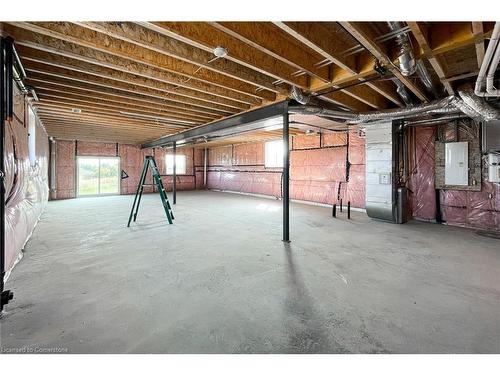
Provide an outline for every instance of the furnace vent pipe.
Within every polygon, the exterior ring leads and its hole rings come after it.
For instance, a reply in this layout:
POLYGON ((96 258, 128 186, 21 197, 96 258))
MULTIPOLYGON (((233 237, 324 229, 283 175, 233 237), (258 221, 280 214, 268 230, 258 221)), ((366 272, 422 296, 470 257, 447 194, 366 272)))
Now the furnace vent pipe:
POLYGON ((305 95, 298 87, 294 86, 292 86, 291 91, 291 97, 299 103, 304 105, 308 104, 310 100, 310 96, 305 95))

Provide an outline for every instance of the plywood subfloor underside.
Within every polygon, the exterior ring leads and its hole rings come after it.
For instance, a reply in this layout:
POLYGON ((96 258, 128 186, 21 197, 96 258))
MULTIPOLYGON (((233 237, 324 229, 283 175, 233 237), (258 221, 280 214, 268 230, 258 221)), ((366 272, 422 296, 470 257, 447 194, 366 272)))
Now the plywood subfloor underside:
POLYGON ((500 353, 500 253, 498 240, 478 236, 471 230, 414 222, 404 225, 395 225, 370 220, 364 213, 354 212, 352 221, 331 218, 329 208, 294 204, 291 208, 291 244, 281 243, 281 203, 273 200, 217 192, 184 192, 179 194, 175 212, 177 220, 173 226, 166 225, 157 194, 144 196, 137 223, 126 229, 126 223, 133 196, 90 198, 50 202, 26 249, 25 256, 6 284, 16 294, 1 321, 1 347, 7 347, 65 348, 72 353, 342 353, 346 352, 365 353, 381 352, 402 353, 500 353))

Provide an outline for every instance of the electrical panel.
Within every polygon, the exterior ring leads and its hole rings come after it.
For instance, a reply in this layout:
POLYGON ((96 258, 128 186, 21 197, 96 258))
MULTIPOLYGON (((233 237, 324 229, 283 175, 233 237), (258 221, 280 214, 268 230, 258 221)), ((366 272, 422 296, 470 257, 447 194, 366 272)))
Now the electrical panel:
POLYGON ((445 185, 461 185, 468 186, 468 142, 450 142, 445 144, 445 185))
POLYGON ((500 154, 498 153, 491 153, 489 154, 488 155, 488 178, 489 182, 500 182, 500 154))

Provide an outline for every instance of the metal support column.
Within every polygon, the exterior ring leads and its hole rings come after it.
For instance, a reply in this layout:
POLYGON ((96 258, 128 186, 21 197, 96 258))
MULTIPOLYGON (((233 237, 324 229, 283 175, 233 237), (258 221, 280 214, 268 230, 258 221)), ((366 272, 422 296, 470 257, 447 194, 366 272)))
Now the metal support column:
POLYGON ((174 140, 173 145, 173 203, 175 206, 176 202, 176 143, 174 140))
POLYGON ((289 145, 289 122, 288 105, 286 105, 284 110, 283 117, 283 148, 284 146, 283 155, 283 219, 283 242, 289 242, 289 175, 289 160, 290 156, 289 145))
POLYGON ((203 182, 204 180, 204 186, 203 184, 205 191, 207 188, 207 172, 208 154, 208 148, 205 148, 204 151, 204 177, 203 182))
POLYGON ((1 223, 0 230, 0 315, 3 310, 4 305, 8 304, 13 297, 13 293, 9 290, 4 290, 5 264, 5 194, 6 194, 4 182, 5 175, 3 170, 4 166, 4 153, 5 125, 7 119, 11 120, 13 115, 13 40, 10 38, 2 38, 0 41, 0 133, 2 145, 0 155, 0 219, 1 223))

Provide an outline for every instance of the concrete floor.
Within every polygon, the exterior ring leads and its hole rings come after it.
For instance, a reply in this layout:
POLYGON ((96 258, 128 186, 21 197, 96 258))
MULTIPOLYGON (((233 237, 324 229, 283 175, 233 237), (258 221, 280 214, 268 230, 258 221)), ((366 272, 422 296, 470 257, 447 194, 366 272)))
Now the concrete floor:
POLYGON ((500 240, 477 236, 473 230, 416 222, 397 225, 370 220, 364 213, 354 212, 351 222, 344 217, 332 219, 328 208, 298 204, 291 205, 291 244, 281 243, 281 201, 217 192, 185 192, 178 195, 175 225, 167 225, 157 195, 144 196, 137 222, 130 228, 125 227, 133 196, 90 198, 50 202, 26 250, 25 256, 6 284, 16 294, 1 320, 1 344, 2 348, 29 347, 66 349, 71 353, 452 353, 500 353, 500 240))

